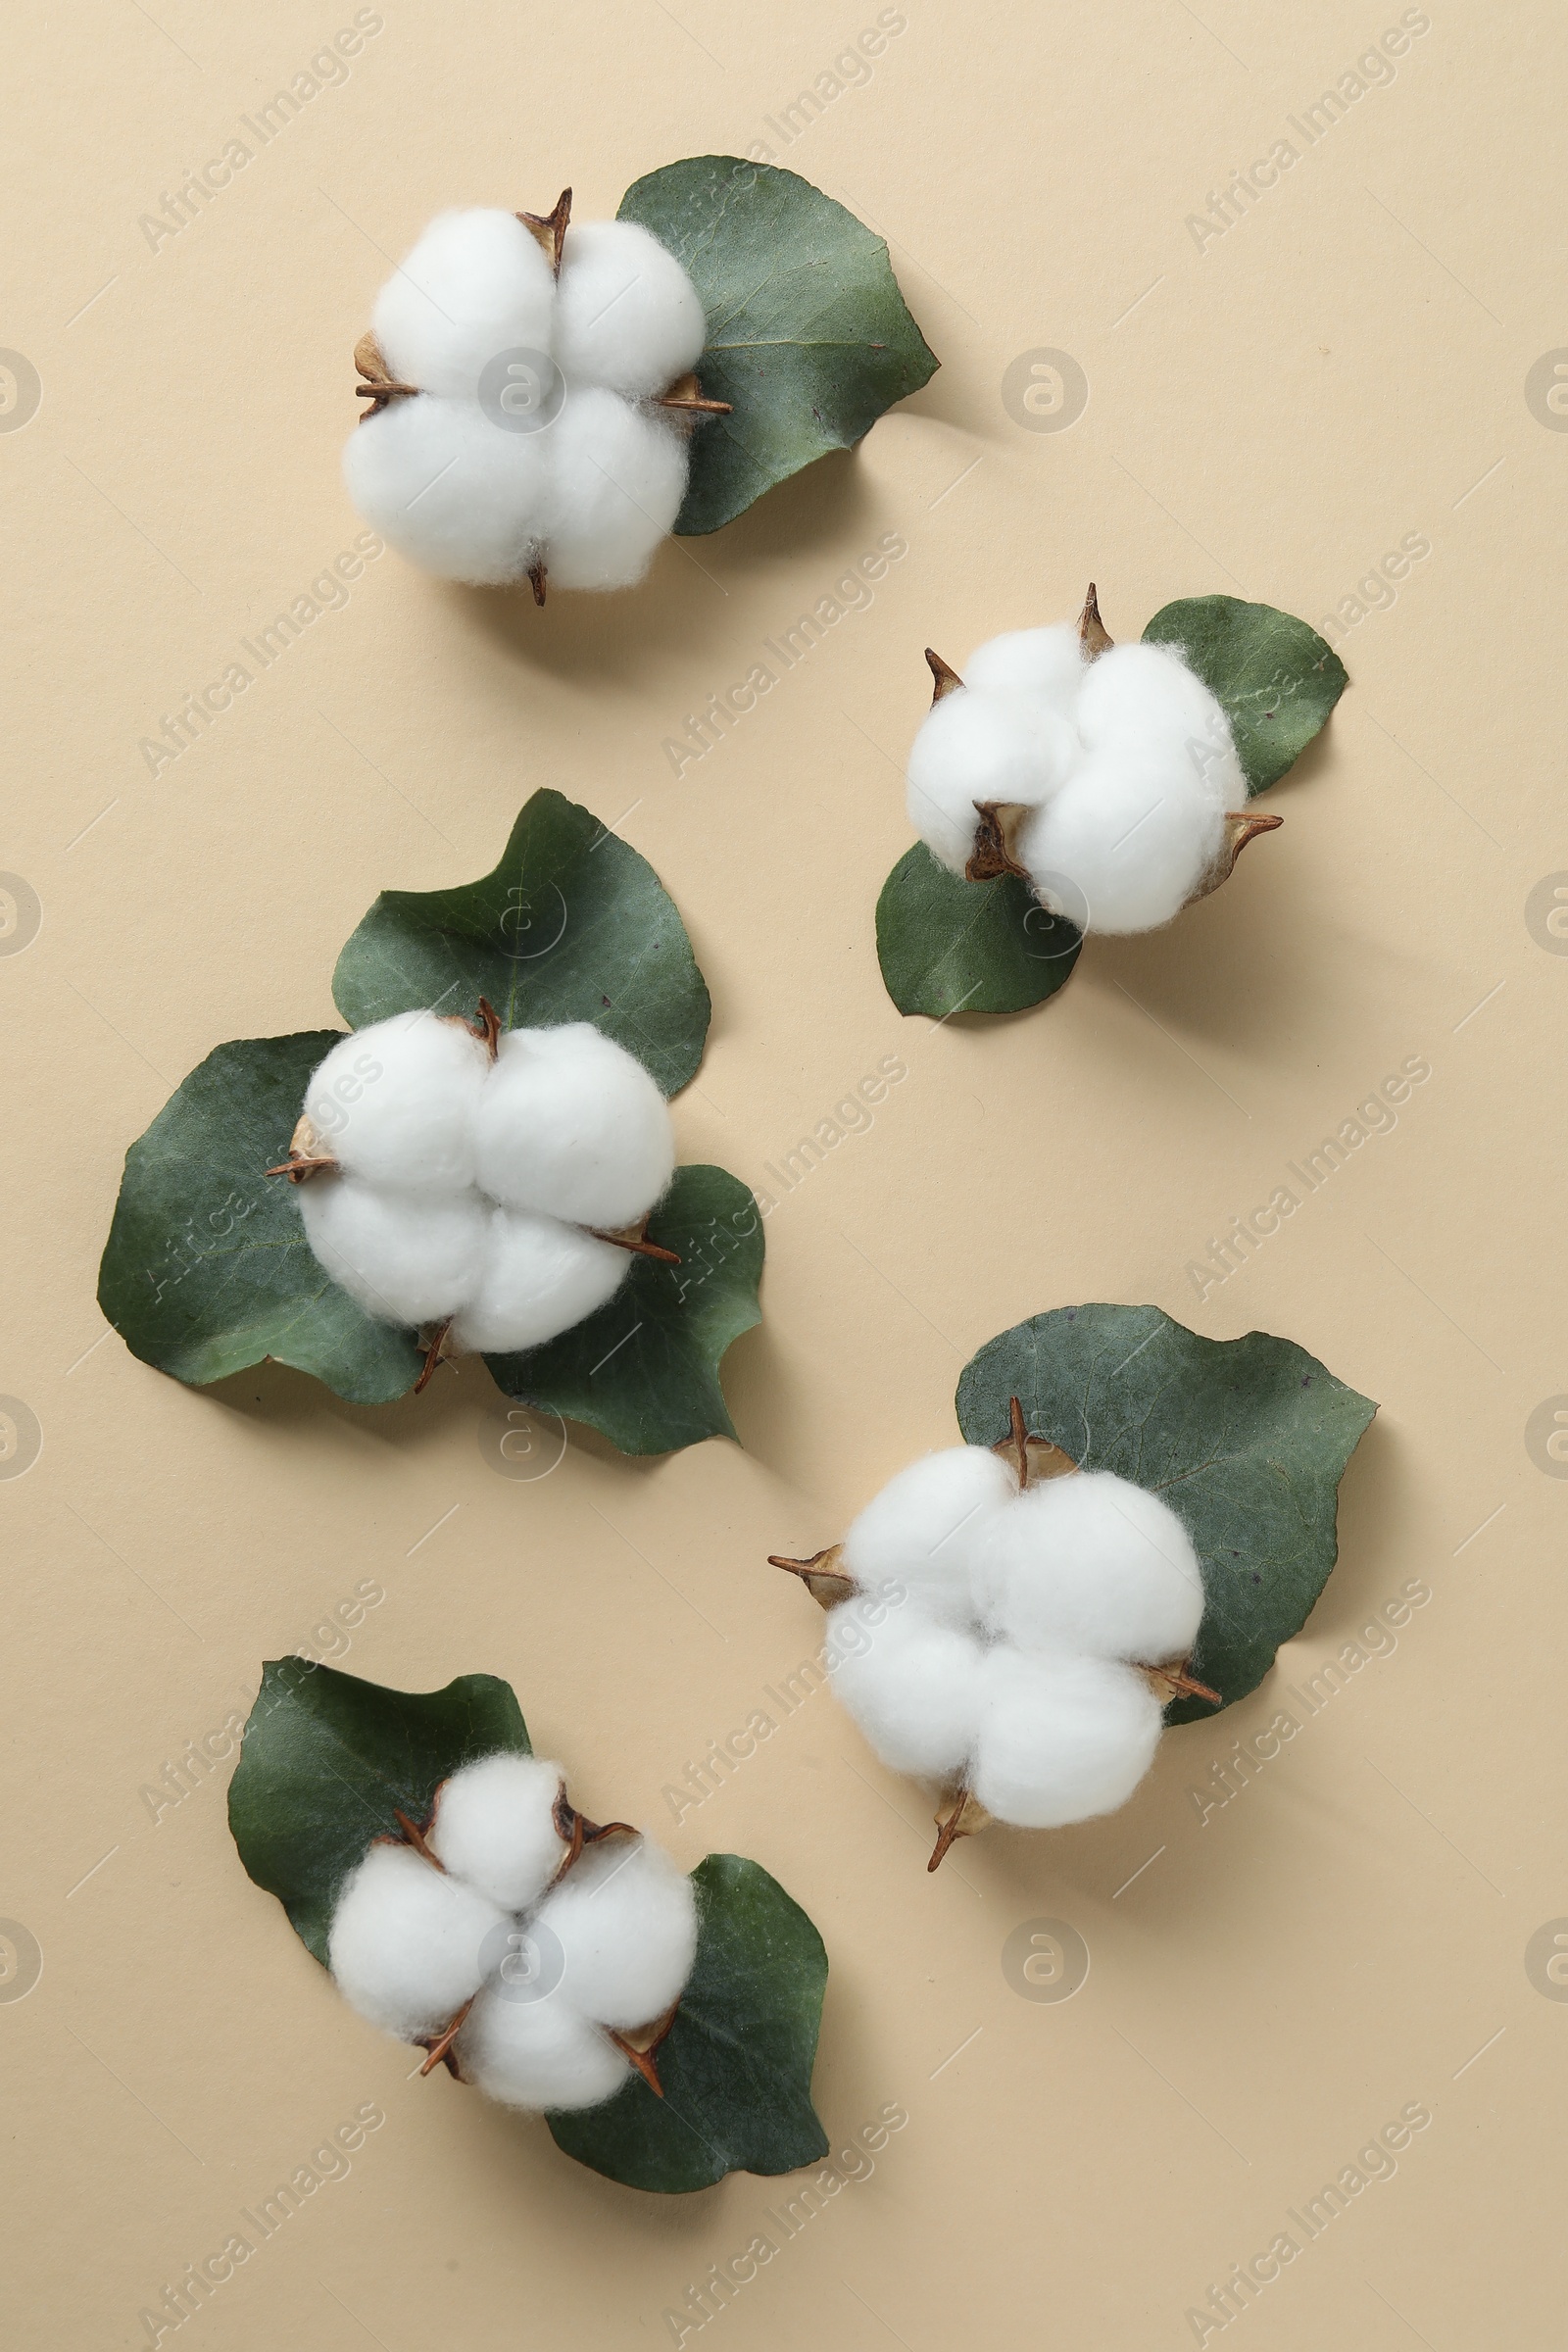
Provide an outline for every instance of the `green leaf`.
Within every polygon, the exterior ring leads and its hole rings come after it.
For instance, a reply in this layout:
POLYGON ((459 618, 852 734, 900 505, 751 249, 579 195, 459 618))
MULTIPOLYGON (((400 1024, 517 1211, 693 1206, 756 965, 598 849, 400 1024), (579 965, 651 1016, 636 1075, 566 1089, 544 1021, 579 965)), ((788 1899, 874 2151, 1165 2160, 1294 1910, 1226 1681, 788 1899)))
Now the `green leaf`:
POLYGON ((298 1657, 267 1663, 229 1791, 229 1826, 251 1880, 278 1898, 304 1943, 324 1967, 331 1917, 340 1887, 378 1836, 399 1837, 398 1810, 420 1826, 430 1818, 436 1787, 464 1764, 498 1751, 531 1753, 525 1723, 509 1684, 485 1674, 465 1675, 432 1693, 408 1693, 384 1688, 298 1657))
POLYGON ((764 1248, 761 1218, 750 1189, 720 1168, 698 1165, 677 1168, 672 1185, 649 1221, 648 1238, 680 1255, 678 1268, 638 1256, 616 1296, 588 1319, 537 1349, 485 1358, 505 1394, 595 1427, 626 1454, 660 1454, 715 1435, 736 1436, 718 1382, 717 1364, 733 1340, 760 1320, 758 1297, 764 1248))
MULTIPOLYGON (((1200 1338, 1153 1306, 1092 1304, 1040 1314, 990 1341, 966 1366, 957 1385, 956 1413, 966 1442, 988 1446, 1008 1434, 1008 1398, 1020 1397, 1030 1433, 1054 1441, 1083 1468, 1108 1470, 1161 1496, 1187 1528, 1202 1566, 1206 1601, 1192 1671, 1231 1703, 1257 1687, 1281 1643, 1301 1631, 1337 1558, 1337 1494, 1343 1471, 1377 1408, 1295 1344, 1256 1331, 1229 1342, 1200 1338)), ((1202 1719, 1215 1712, 1205 1701, 1187 1699, 1172 1705, 1168 1720, 1202 1719)))
POLYGON ((687 492, 675 533, 698 536, 725 525, 770 489, 832 449, 854 446, 890 406, 923 386, 938 366, 901 297, 884 242, 840 205, 792 172, 732 157, 708 155, 675 163, 637 181, 625 194, 617 216, 643 224, 680 261, 704 300, 710 340, 697 368, 704 396, 730 402, 733 414, 702 420, 694 433, 687 492))
POLYGON ((1010 874, 993 882, 970 883, 953 874, 919 842, 897 862, 884 885, 876 910, 877 950, 886 986, 900 1011, 943 1017, 958 1011, 1012 1012, 1036 1004, 1054 994, 1068 979, 1081 948, 1081 935, 1067 919, 1048 913, 1021 879, 1010 874))
POLYGON ((635 2078, 599 2108, 548 2117, 551 2133, 567 2154, 612 2179, 641 2189, 670 2193, 703 2189, 736 2169, 771 2176, 822 2161, 830 2147, 809 2097, 827 1965, 822 1939, 807 1915, 759 1864, 737 1856, 715 1853, 693 1872, 699 1899, 700 1938, 696 1962, 673 2025, 656 2057, 664 2098, 635 2078))
POLYGON ((1324 639, 1307 624, 1269 606, 1245 602, 1223 594, 1169 603, 1148 622, 1143 640, 1175 646, 1227 711, 1250 795, 1258 794, 1279 780, 1323 726, 1348 680, 1345 666, 1324 639))
POLYGON ((711 1004, 678 910, 648 862, 583 808, 545 788, 524 805, 497 868, 474 883, 427 893, 383 892, 343 948, 333 977, 334 1001, 351 1027, 358 1028, 404 1010, 429 1008, 471 1016, 481 996, 488 998, 506 1028, 590 1021, 644 1063, 668 1097, 685 1085, 700 1066, 711 1004))
MULTIPOLYGON (((612 2179, 651 2190, 679 2191, 710 2185, 734 2169, 772 2175, 825 2158, 829 2145, 810 2104, 810 2083, 827 1966, 822 1940, 808 1917, 763 1869, 743 1857, 711 1855, 695 1870, 700 1931, 696 1962, 676 2021, 658 2053, 663 2102, 638 2078, 599 2108, 547 2119, 562 2149, 612 2179)), ((294 1657, 267 1664, 229 1791, 229 1823, 242 1862, 253 1882, 277 1896, 306 1946, 325 1966, 332 1914, 341 1886, 378 1836, 398 1837, 398 1811, 421 1826, 428 1821, 438 1785, 465 1764, 497 1751, 531 1753, 524 1720, 510 1685, 490 1675, 466 1675, 431 1694, 401 1692, 294 1657)))
POLYGON ((98 1301, 136 1356, 190 1385, 204 1385, 271 1358, 318 1377, 339 1396, 358 1403, 381 1403, 407 1393, 419 1373, 422 1355, 412 1334, 374 1321, 329 1278, 309 1250, 291 1183, 263 1173, 285 1158, 311 1072, 339 1039, 339 1031, 317 1031, 221 1045, 190 1074, 129 1152, 100 1273, 98 1301))

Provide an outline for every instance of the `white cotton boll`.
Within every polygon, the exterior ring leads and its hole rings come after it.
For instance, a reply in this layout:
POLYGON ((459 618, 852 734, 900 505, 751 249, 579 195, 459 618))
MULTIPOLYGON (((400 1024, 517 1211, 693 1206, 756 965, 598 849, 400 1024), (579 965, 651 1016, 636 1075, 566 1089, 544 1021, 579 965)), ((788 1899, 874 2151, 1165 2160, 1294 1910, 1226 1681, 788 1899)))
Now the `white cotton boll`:
POLYGON ((971 656, 963 670, 966 687, 1019 693, 1034 697, 1063 720, 1073 721, 1078 697, 1088 670, 1076 626, 1068 622, 1010 632, 988 641, 971 656))
POLYGON ((545 524, 549 475, 544 445, 550 432, 516 433, 495 424, 477 404, 424 395, 394 399, 383 411, 361 421, 344 446, 344 481, 355 508, 406 559, 436 575, 478 585, 503 585, 521 579, 535 560, 545 524))
POLYGON ((1089 667, 1078 702, 1078 730, 1090 752, 1136 744, 1162 752, 1199 800, 1221 814, 1246 808, 1248 789, 1236 756, 1230 723, 1222 707, 1172 647, 1136 643, 1112 648, 1089 667))
POLYGON ((491 1209, 474 1292, 458 1316, 451 1338, 463 1350, 505 1352, 536 1346, 576 1325, 612 1298, 631 1268, 631 1253, 552 1219, 532 1212, 491 1209))
POLYGON ((433 1867, 412 1847, 378 1840, 346 1883, 334 1910, 329 1933, 328 1966, 344 1996, 369 2022, 406 2039, 443 2030, 483 1982, 482 1947, 504 1919, 501 1911, 481 1894, 433 1867))
POLYGON ((611 220, 570 225, 565 235, 555 318, 555 359, 570 385, 595 384, 629 397, 657 395, 694 368, 706 344, 706 320, 701 297, 679 262, 646 228, 629 221, 611 220))
POLYGON ((977 1800, 1000 1821, 1021 1828, 1056 1828, 1112 1812, 1128 1800, 1150 1767, 1161 1733, 1161 1704, 1135 1667, 1087 1657, 1027 1655, 1000 1645, 986 1654, 978 1742, 969 1786, 977 1800))
POLYGON ((906 803, 910 823, 938 858, 960 876, 974 849, 977 804, 1002 803, 1036 808, 1057 790, 1077 756, 1076 738, 1067 722, 1025 695, 1012 691, 980 691, 967 687, 952 692, 933 706, 911 747, 906 769, 906 803))
POLYGON ((900 1471, 854 1521, 842 1544, 843 1565, 861 1587, 874 1592, 893 1582, 922 1607, 946 1623, 964 1625, 972 1620, 971 1566, 978 1554, 983 1532, 995 1512, 1017 1496, 1017 1480, 1011 1466, 985 1446, 956 1446, 927 1455, 900 1471))
POLYGON ((356 1031, 332 1049, 311 1077, 303 1107, 321 1146, 350 1174, 414 1190, 462 1191, 474 1180, 474 1121, 490 1067, 488 1049, 464 1023, 446 1020, 428 1011, 409 1011, 356 1031))
POLYGON ((427 1841, 447 1870, 510 1913, 524 1910, 539 1899, 569 1850, 556 1826, 555 1809, 564 1780, 560 1765, 525 1755, 499 1753, 465 1766, 441 1784, 427 1841))
POLYGON ((1157 927, 1181 911, 1219 854, 1224 836, 1223 812, 1200 788, 1189 755, 1160 744, 1128 742, 1089 753, 1064 788, 1026 820, 1018 835, 1017 852, 1043 904, 1091 932, 1135 933, 1157 927))
POLYGON ((454 2046, 465 2079, 499 2103, 531 2111, 584 2109, 598 2104, 617 2090, 630 2073, 628 2062, 599 2028, 570 2006, 561 1989, 539 1999, 512 1998, 494 1984, 478 1997, 454 2046))
POLYGON ((1019 1648, 1081 1651, 1095 1656, 1154 1664, 1190 1655, 1203 1611, 1204 1590, 1198 1556, 1182 1522, 1159 1497, 1108 1472, 1085 1472, 1040 1483, 986 1522, 974 1579, 988 1630, 1019 1648))
POLYGON ((552 483, 546 536, 549 580, 562 588, 608 589, 633 585, 644 576, 658 545, 671 530, 684 497, 689 452, 680 428, 598 387, 572 387, 548 432, 532 437, 549 443, 552 483))
POLYGON ((832 1669, 833 1689, 883 1763, 893 1770, 940 1781, 960 1779, 974 1748, 982 1710, 984 1648, 972 1634, 934 1622, 911 1601, 893 1610, 877 1627, 867 1627, 851 1600, 829 1613, 827 1640, 836 1661, 832 1669))
POLYGON ((522 349, 550 355, 556 284, 549 261, 535 238, 511 212, 487 209, 449 211, 435 218, 378 296, 372 316, 373 332, 393 376, 428 393, 474 396, 480 374, 490 360, 505 351, 522 349))
POLYGON ((314 1175, 295 1190, 310 1249, 326 1273, 375 1319, 410 1326, 445 1320, 467 1302, 480 1280, 492 1212, 476 1194, 443 1195, 406 1192, 329 1173, 314 1175))
POLYGON ((556 1028, 508 1031, 499 1040, 498 1058, 482 1094, 474 1129, 479 1186, 492 1198, 512 1207, 531 1209, 577 1224, 614 1231, 634 1224, 662 1196, 674 1170, 674 1138, 664 1098, 642 1064, 591 1023, 577 1022, 556 1028))
POLYGON ((588 1847, 540 1908, 534 1926, 546 1950, 553 1936, 562 1968, 560 1994, 578 2012, 602 2025, 628 2032, 655 2023, 667 2010, 687 1982, 695 1959, 698 1931, 695 1892, 690 1880, 663 1851, 645 1838, 614 1836, 588 1847))

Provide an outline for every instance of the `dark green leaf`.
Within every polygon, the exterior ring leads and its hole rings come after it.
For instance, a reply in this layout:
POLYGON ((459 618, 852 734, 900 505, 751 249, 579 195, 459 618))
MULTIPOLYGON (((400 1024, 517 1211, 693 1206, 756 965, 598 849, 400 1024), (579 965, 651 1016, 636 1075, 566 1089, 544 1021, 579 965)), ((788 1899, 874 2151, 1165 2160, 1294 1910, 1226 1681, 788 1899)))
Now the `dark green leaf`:
POLYGON ((204 1385, 270 1358, 313 1374, 354 1403, 383 1402, 407 1393, 417 1376, 422 1357, 412 1334, 375 1322, 330 1280, 308 1247, 291 1184, 263 1172, 285 1158, 311 1072, 340 1038, 334 1030, 220 1045, 192 1072, 126 1155, 123 1179, 100 1272, 99 1304, 136 1355, 190 1385, 204 1385))
POLYGON ((919 842, 897 862, 884 885, 876 910, 877 947, 884 982, 900 1011, 942 1017, 958 1011, 1012 1012, 1043 1002, 1064 984, 1077 958, 1082 937, 1068 920, 1047 912, 1020 878, 1009 875, 993 882, 970 883, 953 874, 919 842))
POLYGON ((670 1189, 650 1219, 648 1237, 681 1257, 678 1268, 638 1257, 616 1296, 584 1322, 536 1349, 485 1358, 504 1393, 597 1428, 626 1454, 662 1453, 714 1435, 735 1436, 719 1384, 716 1366, 733 1340, 760 1320, 758 1297, 764 1248, 761 1218, 750 1189, 720 1168, 698 1165, 678 1168, 670 1189))
POLYGON ((693 1872, 699 1899, 700 1938, 696 1963, 671 2031, 657 2053, 663 2099, 637 2078, 600 2107, 548 2118, 552 2133, 564 2152, 612 2179, 646 2191, 681 2192, 709 2186, 736 2169, 771 2176, 823 2160, 830 2145, 810 2102, 810 2082, 828 1965, 821 1937, 806 1914, 762 1868, 745 1858, 715 1853, 693 1872))
POLYGON ((695 429, 686 498, 674 530, 696 536, 718 529, 770 489, 832 449, 854 446, 889 407, 921 387, 938 366, 902 299, 883 241, 840 205, 790 172, 731 157, 706 156, 675 163, 637 181, 622 200, 618 217, 640 222, 676 256, 704 298, 710 339, 697 368, 704 395, 731 403, 733 415, 707 418, 695 429))
POLYGON ((1212 595, 1170 603, 1152 617, 1144 631, 1144 641, 1174 645, 1218 700, 1230 718, 1239 760, 1250 793, 1256 795, 1280 779, 1322 727, 1348 681, 1344 664, 1322 637, 1307 624, 1269 606, 1212 595))
POLYGON ((244 1866, 254 1882, 278 1897, 305 1945, 325 1966, 330 1923, 339 1888, 378 1836, 399 1837, 398 1810, 421 1826, 429 1820, 437 1786, 462 1765, 497 1751, 531 1752, 526 1728, 511 1686, 487 1674, 466 1675, 431 1693, 405 1693, 292 1656, 267 1664, 229 1790, 229 1824, 244 1866))
POLYGON ((383 892, 345 945, 333 975, 334 1001, 354 1029, 416 1007, 472 1015, 481 995, 489 999, 506 1028, 591 1021, 645 1064, 668 1097, 687 1084, 701 1062, 711 1005, 678 910, 648 862, 583 808, 545 788, 535 793, 519 813, 500 864, 480 881, 437 892, 383 892))
MULTIPOLYGON (((1202 1567, 1206 1602, 1192 1670, 1230 1703, 1257 1687, 1281 1643, 1300 1632, 1337 1558, 1337 1494, 1343 1471, 1377 1408, 1293 1343, 1256 1332, 1229 1342, 1200 1338, 1153 1306, 1092 1304, 1037 1315, 987 1344, 960 1375, 956 1409, 966 1442, 990 1445, 1007 1434, 1009 1397, 1020 1397, 1030 1433, 1054 1440, 1084 1468, 1108 1470, 1160 1495, 1185 1523, 1202 1567)), ((1211 1716, 1207 1702, 1188 1699, 1168 1710, 1172 1722, 1211 1716)))

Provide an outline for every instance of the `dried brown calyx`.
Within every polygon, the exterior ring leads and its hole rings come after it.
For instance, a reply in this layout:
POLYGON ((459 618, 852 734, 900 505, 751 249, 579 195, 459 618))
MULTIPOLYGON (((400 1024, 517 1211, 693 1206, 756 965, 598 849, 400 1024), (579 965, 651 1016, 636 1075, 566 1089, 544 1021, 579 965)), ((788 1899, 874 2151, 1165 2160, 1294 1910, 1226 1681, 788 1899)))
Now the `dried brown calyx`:
POLYGON ((565 234, 571 217, 572 191, 569 186, 563 189, 550 213, 544 216, 520 211, 515 216, 540 246, 551 265, 553 273, 559 280, 565 234))
MULTIPOLYGON (((1015 1396, 1009 1399, 1007 1434, 989 1449, 1012 1467, 1021 1494, 1044 1482, 1078 1474, 1081 1465, 1054 1440, 1029 1432, 1023 1401, 1015 1396)), ((804 1559, 769 1554, 767 1563, 798 1576, 825 1611, 858 1592, 858 1582, 843 1565, 843 1544, 835 1544, 804 1559)), ((964 1785, 947 1789, 935 1817, 939 1835, 926 1868, 934 1872, 957 1840, 993 1825, 995 1818, 964 1785)), ((1189 1660, 1138 1665, 1156 1694, 1167 1704, 1178 1697, 1200 1696, 1217 1706, 1223 1703, 1222 1694, 1197 1681, 1189 1672, 1189 1660)))
POLYGON ((379 414, 393 399, 416 396, 420 388, 393 377, 387 366, 374 333, 368 330, 355 346, 354 361, 361 380, 356 387, 356 397, 370 402, 360 421, 379 414))
POLYGON ((1242 852, 1252 839, 1279 829, 1284 820, 1278 813, 1227 812, 1224 820, 1226 830, 1219 854, 1188 902, 1192 904, 1214 891, 1229 878, 1242 852))
MULTIPOLYGON (((613 1835, 640 1836, 634 1826, 621 1822, 595 1824, 570 1803, 564 1781, 557 1795, 554 1820, 565 1851, 545 1892, 557 1887, 588 1847, 613 1835)), ((673 2025, 681 2004, 679 1995, 660 2019, 628 2035, 609 2028, 601 2029, 643 2077, 657 2096, 664 2096, 654 2056, 673 2025)), ((419 2072, 422 2079, 443 2063, 456 2080, 463 2080, 455 2048, 456 2041, 478 1994, 472 1994, 438 2034, 416 2037, 416 2044, 427 2053, 419 2072)), ((428 1834, 435 1817, 421 1826, 398 1809, 394 1812, 402 1840, 438 1872, 445 1868, 429 1842, 428 1834)))
POLYGON ((338 1163, 334 1155, 324 1151, 309 1117, 302 1113, 293 1131, 288 1159, 265 1170, 267 1176, 284 1175, 297 1185, 318 1173, 337 1169, 338 1163))

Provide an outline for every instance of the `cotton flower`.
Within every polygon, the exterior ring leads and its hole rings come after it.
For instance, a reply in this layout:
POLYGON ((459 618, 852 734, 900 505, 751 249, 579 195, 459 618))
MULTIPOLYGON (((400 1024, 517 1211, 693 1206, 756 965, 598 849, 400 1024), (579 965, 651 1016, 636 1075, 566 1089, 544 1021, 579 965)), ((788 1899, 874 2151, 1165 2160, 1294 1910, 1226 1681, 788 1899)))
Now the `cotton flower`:
POLYGON ((775 1560, 805 1578, 829 1613, 826 1648, 836 1691, 884 1764, 956 1793, 931 1867, 954 1838, 994 1820, 1022 1828, 1059 1827, 1115 1810, 1131 1796, 1152 1760, 1168 1696, 1208 1691, 1185 1671, 1203 1614, 1203 1585, 1196 1551, 1180 1520, 1159 1497, 1111 1473, 1079 1471, 1055 1448, 1025 1437, 1021 1407, 1014 1405, 1012 1438, 994 1448, 966 1445, 926 1456, 900 1472, 855 1521, 841 1544, 808 1562, 775 1560))
POLYGON ((685 493, 691 433, 702 415, 726 409, 703 398, 692 372, 708 339, 702 299, 679 263, 648 230, 628 220, 569 224, 570 190, 547 219, 491 210, 449 211, 433 221, 375 301, 372 330, 355 353, 371 406, 344 449, 345 481, 358 510, 411 561, 440 575, 484 585, 529 580, 542 604, 547 577, 563 587, 609 589, 636 584, 675 520, 685 493))
POLYGON ((979 648, 962 677, 930 654, 937 694, 907 763, 907 812, 922 840, 949 869, 975 881, 1012 872, 1027 880, 1042 905, 1085 930, 1127 933, 1157 927, 1229 874, 1241 846, 1281 819, 1247 814, 1248 792, 1225 710, 1173 647, 1152 644, 1113 645, 1101 624, 1093 586, 1080 622, 1008 633, 979 648))
POLYGON ((479 1024, 423 1010, 398 1014, 344 1038, 312 1074, 289 1159, 273 1171, 295 1179, 307 1241, 323 1269, 375 1319, 409 1327, 436 1326, 423 1378, 429 1377, 445 1341, 462 1350, 504 1352, 537 1346, 585 1319, 617 1292, 635 1254, 671 1257, 645 1239, 646 1218, 673 1176, 675 1145, 664 1098, 640 1062, 588 1022, 504 1032, 483 1003, 479 1024))
POLYGON ((660 2091, 653 2050, 665 2033, 696 1957, 697 1916, 692 1884, 659 1848, 623 1824, 593 1826, 568 1804, 559 1765, 503 1752, 465 1766, 440 1785, 431 1821, 423 1830, 399 1816, 406 1842, 377 1838, 346 1882, 334 1908, 328 1938, 328 1968, 351 2006, 381 2030, 427 2047, 426 2073, 440 2061, 502 2104, 531 2110, 587 2108, 615 2093, 634 2067, 660 2091))

